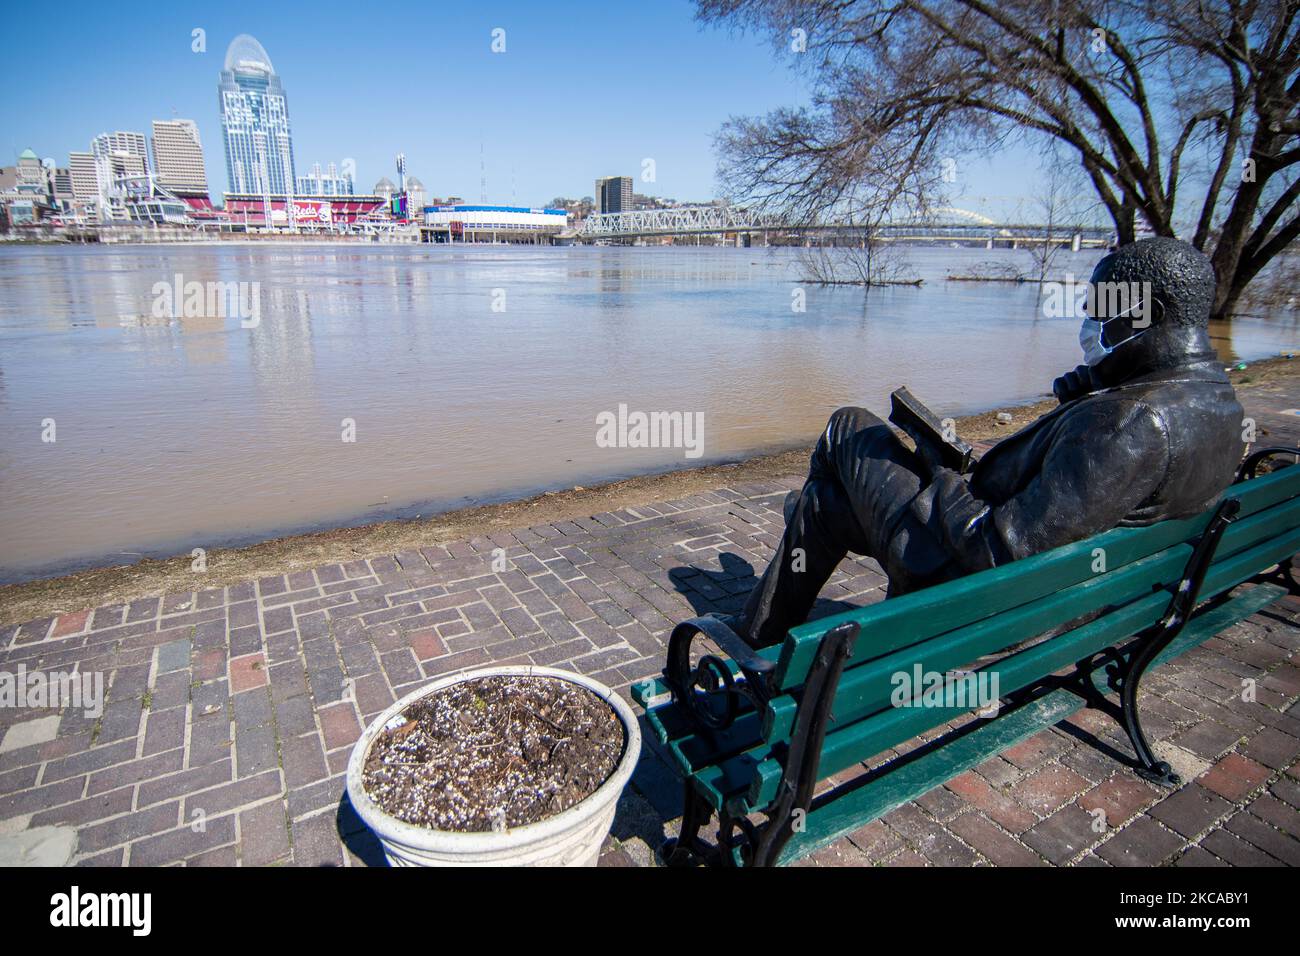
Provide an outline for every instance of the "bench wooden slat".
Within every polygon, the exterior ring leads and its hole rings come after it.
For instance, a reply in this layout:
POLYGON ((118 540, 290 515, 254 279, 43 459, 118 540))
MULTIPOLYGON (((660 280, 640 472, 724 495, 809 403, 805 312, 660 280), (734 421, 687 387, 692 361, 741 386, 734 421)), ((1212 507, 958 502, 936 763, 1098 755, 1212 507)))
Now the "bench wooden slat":
POLYGON ((667 702, 670 697, 670 690, 661 678, 648 678, 631 685, 630 692, 634 702, 646 710, 656 708, 662 704, 667 702))
MULTIPOLYGON (((816 803, 806 817, 804 829, 787 844, 778 862, 788 864, 914 799, 1082 708, 1085 702, 1076 694, 1058 689, 991 721, 982 722, 938 748, 908 754, 877 770, 855 789, 834 794, 834 799, 816 803)), ((1157 665, 1189 649, 1232 624, 1245 619, 1287 593, 1284 588, 1264 583, 1196 617, 1157 659, 1157 665)))
POLYGON ((719 810, 729 803, 743 796, 750 786, 758 761, 753 755, 746 752, 701 769, 691 779, 697 791, 708 800, 715 810, 719 810))
MULTIPOLYGON (((1028 558, 876 604, 868 608, 848 611, 793 628, 782 646, 775 681, 779 690, 790 690, 802 684, 813 661, 821 635, 839 623, 854 619, 864 626, 855 648, 854 659, 860 662, 1032 602, 1093 577, 1094 548, 1104 548, 1109 569, 1115 569, 1197 537, 1209 522, 1209 512, 1195 518, 1160 523, 1144 528, 1120 528, 1028 558)), ((1300 495, 1300 468, 1287 468, 1231 487, 1226 493, 1241 502, 1239 520, 1300 495)))
MULTIPOLYGON (((715 731, 707 735, 691 733, 679 733, 669 744, 670 751, 682 769, 692 774, 701 768, 731 756, 749 751, 761 740, 761 728, 760 715, 752 710, 739 715, 731 726, 721 731, 715 731)), ((678 719, 684 719, 684 715, 678 712, 678 719)))

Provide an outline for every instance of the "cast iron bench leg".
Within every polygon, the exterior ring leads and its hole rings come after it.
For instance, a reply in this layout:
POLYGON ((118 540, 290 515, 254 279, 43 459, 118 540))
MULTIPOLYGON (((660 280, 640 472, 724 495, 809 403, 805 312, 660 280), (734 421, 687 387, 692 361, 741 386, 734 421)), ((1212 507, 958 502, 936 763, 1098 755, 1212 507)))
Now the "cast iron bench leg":
POLYGON ((1111 664, 1112 684, 1118 683, 1122 721, 1136 754, 1138 773, 1144 778, 1166 786, 1180 786, 1182 781, 1167 763, 1157 758, 1142 728, 1137 706, 1137 693, 1141 678, 1151 663, 1182 630, 1196 606, 1200 589, 1222 535, 1241 508, 1237 499, 1227 499, 1220 503, 1205 531, 1197 543, 1164 617, 1145 638, 1139 638, 1127 665, 1111 664))
POLYGON ((822 637, 806 682, 794 726, 776 801, 766 813, 767 819, 760 830, 755 828, 746 820, 724 817, 721 839, 726 855, 737 838, 741 839, 746 865, 761 867, 775 866, 785 845, 804 824, 818 779, 820 758, 829 723, 834 719, 831 710, 842 671, 853 650, 860 628, 856 622, 847 622, 833 628, 822 637), (743 838, 734 833, 737 828, 743 832, 743 838))
POLYGON ((1287 588, 1291 595, 1300 595, 1300 580, 1297 576, 1297 569, 1293 559, 1289 558, 1279 563, 1275 569, 1261 576, 1260 580, 1269 581, 1279 584, 1287 588))
POLYGON ((713 861, 716 851, 699 838, 699 832, 712 818, 712 807, 696 790, 690 779, 685 779, 683 783, 684 801, 682 822, 678 838, 669 838, 662 846, 660 852, 667 867, 690 867, 713 861))
MULTIPOLYGON (((1297 460, 1297 464, 1284 467, 1300 467, 1300 447, 1272 446, 1256 450, 1245 459, 1238 472, 1236 482, 1246 481, 1256 477, 1260 466, 1264 461, 1274 457, 1289 456, 1297 460)), ((1260 575, 1259 580, 1277 583, 1287 588, 1291 595, 1300 595, 1300 580, 1297 576, 1297 569, 1293 558, 1287 558, 1279 563, 1275 569, 1260 575)))

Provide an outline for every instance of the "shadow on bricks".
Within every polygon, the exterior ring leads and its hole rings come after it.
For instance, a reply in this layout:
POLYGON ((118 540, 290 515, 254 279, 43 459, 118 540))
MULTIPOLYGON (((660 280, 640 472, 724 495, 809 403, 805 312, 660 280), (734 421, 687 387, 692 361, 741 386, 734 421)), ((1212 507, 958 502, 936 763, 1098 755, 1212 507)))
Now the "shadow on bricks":
MULTIPOLYGON (((758 581, 753 564, 732 552, 722 552, 717 555, 720 566, 718 570, 698 565, 711 564, 714 552, 702 552, 697 565, 682 565, 668 570, 669 577, 677 591, 688 601, 696 615, 715 613, 729 614, 739 612, 758 581)), ((818 597, 810 616, 810 620, 857 608, 857 604, 818 597)))
POLYGON ((339 837, 346 849, 361 862, 370 867, 385 867, 389 865, 378 838, 361 819, 351 804, 348 794, 345 791, 340 800, 336 816, 336 825, 339 837))
POLYGON ((1110 758, 1119 765, 1131 769, 1135 768, 1135 759, 1131 752, 1119 749, 1111 743, 1078 726, 1067 721, 1063 721, 1055 725, 1057 729, 1110 758))

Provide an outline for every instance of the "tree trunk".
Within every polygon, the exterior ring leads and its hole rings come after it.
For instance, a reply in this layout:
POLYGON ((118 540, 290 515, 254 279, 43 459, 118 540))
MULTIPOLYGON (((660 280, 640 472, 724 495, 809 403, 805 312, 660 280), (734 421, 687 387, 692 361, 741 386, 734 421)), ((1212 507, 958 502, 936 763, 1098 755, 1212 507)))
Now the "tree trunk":
POLYGON ((1215 297, 1211 317, 1215 319, 1229 320, 1233 309, 1245 285, 1239 278, 1239 266, 1242 248, 1245 239, 1240 230, 1233 233, 1226 232, 1219 235, 1211 258, 1217 278, 1215 297))
POLYGON ((1122 206, 1119 215, 1113 218, 1117 229, 1117 245, 1122 246, 1132 243, 1136 238, 1136 209, 1126 201, 1122 206))
POLYGON ((1213 317, 1228 320, 1242 291, 1266 263, 1249 254, 1246 248, 1266 185, 1277 169, 1272 158, 1285 147, 1286 137, 1258 130, 1247 154, 1254 163, 1254 175, 1238 188, 1228 215, 1223 223, 1212 259, 1219 282, 1213 317))
MULTIPOLYGON (((1219 279, 1217 286, 1214 306, 1211 317, 1223 321, 1230 321, 1245 290, 1268 262, 1257 257, 1248 255, 1244 257, 1239 252, 1233 258, 1235 266, 1230 274, 1219 279)), ((1216 247, 1216 275, 1218 275, 1218 251, 1216 247)), ((1237 241, 1244 244, 1244 237, 1239 237, 1237 241)))
POLYGON ((1215 305, 1210 317, 1214 320, 1230 321, 1233 313, 1236 309, 1240 298, 1246 287, 1247 281, 1236 280, 1228 283, 1221 283, 1216 291, 1215 305))

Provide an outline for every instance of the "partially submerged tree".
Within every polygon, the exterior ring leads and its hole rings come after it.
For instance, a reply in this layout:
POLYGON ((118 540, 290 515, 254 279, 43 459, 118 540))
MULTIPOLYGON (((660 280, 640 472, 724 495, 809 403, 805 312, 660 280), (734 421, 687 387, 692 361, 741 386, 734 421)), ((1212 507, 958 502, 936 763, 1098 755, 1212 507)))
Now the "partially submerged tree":
POLYGON ((778 46, 809 70, 814 94, 811 107, 779 109, 765 117, 732 119, 720 133, 721 179, 734 198, 802 215, 842 213, 863 202, 875 209, 921 211, 941 186, 940 161, 1017 136, 1059 143, 1080 163, 1123 244, 1136 239, 1140 221, 1157 235, 1181 235, 1211 256, 1220 279, 1215 314, 1228 316, 1253 278, 1300 233, 1300 174, 1300 57, 1299 0, 698 0, 700 19, 771 31, 778 46))
POLYGON ((848 235, 842 235, 829 242, 818 242, 799 250, 798 261, 804 282, 823 285, 854 285, 866 288, 893 285, 920 285, 920 279, 913 274, 907 261, 898 247, 884 240, 876 228, 860 227, 848 235))

